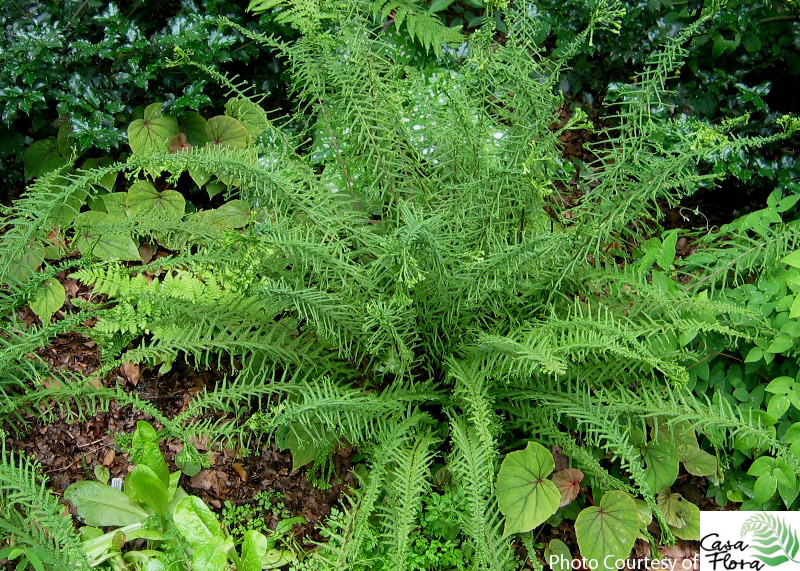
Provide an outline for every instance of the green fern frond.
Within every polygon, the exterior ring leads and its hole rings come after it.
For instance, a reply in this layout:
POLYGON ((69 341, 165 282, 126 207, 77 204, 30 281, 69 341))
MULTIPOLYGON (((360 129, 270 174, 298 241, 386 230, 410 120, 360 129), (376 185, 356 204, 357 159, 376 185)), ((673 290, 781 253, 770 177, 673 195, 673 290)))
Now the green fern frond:
POLYGON ((0 450, 0 508, 4 516, 0 519, 0 537, 13 541, 14 545, 32 551, 48 569, 79 569, 88 571, 89 565, 81 545, 80 539, 73 527, 71 518, 63 516, 64 508, 57 499, 46 487, 46 477, 41 474, 38 464, 21 454, 8 450, 5 443, 5 434, 0 430, 0 436, 3 440, 0 450))

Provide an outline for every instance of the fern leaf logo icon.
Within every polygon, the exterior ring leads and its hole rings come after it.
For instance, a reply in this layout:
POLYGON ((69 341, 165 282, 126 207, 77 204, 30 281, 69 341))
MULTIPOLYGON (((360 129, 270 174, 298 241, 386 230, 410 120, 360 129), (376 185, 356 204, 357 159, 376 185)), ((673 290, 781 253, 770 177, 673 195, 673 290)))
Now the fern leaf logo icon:
POLYGON ((776 566, 786 562, 800 563, 797 556, 800 549, 800 541, 794 529, 776 516, 765 513, 759 513, 748 518, 743 525, 741 531, 742 536, 752 532, 751 548, 758 553, 753 556, 769 566, 776 566))

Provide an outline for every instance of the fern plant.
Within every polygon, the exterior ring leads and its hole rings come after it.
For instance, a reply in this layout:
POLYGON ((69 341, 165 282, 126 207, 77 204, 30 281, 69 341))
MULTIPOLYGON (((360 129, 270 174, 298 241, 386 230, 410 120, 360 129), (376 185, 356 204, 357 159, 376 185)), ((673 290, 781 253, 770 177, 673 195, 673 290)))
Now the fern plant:
MULTIPOLYGON (((257 447, 272 437, 324 451, 347 441, 363 450, 370 471, 315 555, 313 565, 326 569, 368 568, 368 546, 377 541, 394 569, 409 569, 410 545, 435 462, 444 462, 463 503, 455 513, 475 569, 512 570, 516 565, 507 533, 528 531, 505 527, 494 481, 502 455, 529 440, 559 446, 588 475, 585 486, 614 498, 641 497, 660 525, 664 544, 690 532, 671 523, 662 500, 675 479, 658 472, 657 451, 670 443, 697 449, 697 432, 722 451, 728 438, 744 434, 797 470, 800 463, 757 414, 744 414, 690 394, 686 367, 704 356, 694 338, 713 334, 732 342, 757 340, 772 332, 761 317, 698 288, 685 287, 657 268, 624 267, 628 251, 651 232, 640 220, 659 220, 658 201, 673 204, 715 178, 700 167, 742 147, 768 141, 730 136, 730 125, 714 126, 658 111, 662 95, 690 36, 704 25, 702 19, 652 57, 637 83, 622 88, 613 125, 588 173, 593 190, 567 216, 555 196, 571 179, 558 142, 564 131, 586 125, 580 112, 559 128, 553 127, 564 101, 555 88, 570 56, 599 27, 613 28, 620 5, 600 2, 588 29, 554 59, 537 46, 538 21, 521 7, 504 10, 508 32, 501 46, 488 24, 470 36, 465 57, 443 56, 435 66, 411 67, 374 13, 394 10, 418 42, 436 52, 448 37, 437 28, 413 28, 414 2, 352 2, 325 4, 331 18, 309 10, 323 3, 280 3, 301 35, 294 41, 238 30, 278 54, 287 65, 295 116, 273 121, 258 113, 264 135, 253 146, 207 145, 174 153, 136 153, 123 165, 42 177, 2 220, 9 228, 2 245, 6 337, 21 340, 7 349, 8 360, 23 369, 23 347, 48 342, 59 323, 28 332, 10 313, 28 300, 30 283, 45 276, 24 257, 29 243, 45 243, 55 221, 71 246, 79 239, 80 224, 57 217, 59 207, 78 211, 99 192, 90 182, 105 172, 124 172, 131 181, 190 183, 200 171, 218 177, 228 196, 247 204, 247 223, 214 229, 203 211, 169 220, 146 216, 106 221, 104 232, 127 232, 133 239, 172 236, 170 255, 141 266, 86 258, 72 275, 105 297, 90 309, 98 324, 83 331, 104 345, 105 371, 125 361, 166 366, 178 359, 228 370, 228 379, 198 396, 178 418, 159 418, 165 432, 186 440, 194 433, 257 447), (305 126, 299 134, 284 126, 291 118, 305 126)), ((142 408, 150 406, 119 389, 92 389, 76 379, 43 388, 39 367, 24 382, 3 384, 3 410, 10 414, 52 399, 90 411, 118 398, 142 408)), ((278 2, 258 2, 253 8, 279 9, 278 2)), ((239 98, 247 95, 231 80, 225 80, 239 98)), ((737 258, 754 271, 757 258, 737 258)), ((784 136, 797 127, 789 120, 784 136)))

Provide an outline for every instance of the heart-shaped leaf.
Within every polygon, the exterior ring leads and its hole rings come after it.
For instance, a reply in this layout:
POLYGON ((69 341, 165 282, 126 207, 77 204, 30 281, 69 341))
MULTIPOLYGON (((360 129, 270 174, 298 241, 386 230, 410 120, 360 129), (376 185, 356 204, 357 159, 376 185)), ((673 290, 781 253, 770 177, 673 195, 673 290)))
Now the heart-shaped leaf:
POLYGON ((153 216, 160 219, 171 220, 177 220, 183 216, 185 209, 185 199, 180 192, 173 190, 166 190, 159 192, 149 181, 138 181, 129 188, 126 200, 126 204, 131 216, 153 216))
POLYGON ((574 500, 580 491, 580 484, 584 477, 583 472, 573 468, 569 468, 555 473, 552 478, 553 482, 559 490, 561 497, 560 507, 564 507, 574 500))
POLYGON ((114 226, 115 218, 106 213, 90 211, 82 213, 76 217, 74 224, 75 230, 75 237, 73 241, 73 246, 79 249, 83 255, 91 255, 98 258, 110 261, 116 260, 139 261, 140 257, 137 244, 135 244, 129 232, 123 232, 107 229, 114 226))
POLYGON ((169 139, 168 144, 168 150, 170 153, 185 152, 191 151, 193 147, 189 142, 188 144, 187 136, 183 133, 179 133, 169 139))
POLYGON ((135 120, 130 124, 127 130, 129 144, 133 153, 142 156, 150 156, 158 152, 166 152, 169 139, 178 133, 178 126, 174 117, 162 115, 162 103, 155 103, 150 105, 145 109, 143 118, 135 120))
POLYGON ((598 560, 600 570, 616 571, 613 561, 627 558, 634 544, 639 528, 639 513, 633 498, 625 492, 612 491, 604 494, 598 506, 592 506, 581 511, 575 522, 575 531, 582 556, 589 560, 598 560), (612 566, 605 566, 608 562, 612 566))
MULTIPOLYGON (((113 171, 93 181, 93 183, 111 192, 113 189, 118 176, 118 171, 113 171)), ((103 167, 111 165, 114 161, 109 157, 102 157, 104 158, 90 159, 86 159, 81 167, 85 169, 90 169, 98 167, 103 167)))
POLYGON ((140 522, 149 516, 146 512, 133 502, 128 495, 105 484, 95 481, 81 481, 71 484, 64 492, 64 498, 74 504, 80 516, 87 525, 94 526, 111 526, 120 527, 140 522))
POLYGON ((496 491, 499 509, 506 517, 504 535, 527 532, 541 524, 557 511, 562 496, 555 484, 547 478, 556 466, 552 454, 540 444, 530 441, 525 449, 509 453, 503 461, 497 478, 496 491))
POLYGON ((231 117, 223 116, 215 116, 207 121, 206 131, 210 144, 224 145, 241 148, 247 148, 249 141, 249 132, 241 122, 231 117))
POLYGON ((545 550, 545 560, 552 571, 571 571, 572 556, 568 546, 563 541, 556 539, 551 539, 548 544, 545 550))
POLYGON ((674 493, 667 489, 663 489, 657 496, 657 505, 662 512, 668 524, 677 528, 683 528, 691 519, 691 503, 684 499, 680 494, 674 493))
POLYGON ((690 446, 682 445, 678 449, 680 460, 688 472, 696 476, 705 476, 714 475, 717 470, 717 458, 710 454, 695 446, 690 446))
POLYGON ((227 115, 240 121, 252 136, 255 139, 268 128, 269 124, 266 112, 262 107, 246 99, 240 98, 230 98, 225 105, 225 111, 227 115))
POLYGON ((67 164, 68 159, 62 155, 58 147, 58 143, 56 137, 49 137, 46 139, 36 141, 27 149, 23 157, 24 170, 26 178, 30 179, 45 173, 49 172, 67 164))
POLYGON ((677 451, 674 447, 665 442, 651 443, 639 448, 645 464, 645 471, 646 481, 651 491, 656 493, 669 486, 676 480, 679 470, 679 459, 677 451))
POLYGON ((211 225, 229 229, 243 228, 249 224, 251 220, 251 210, 249 204, 242 200, 231 200, 218 208, 209 212, 209 221, 211 225))
POLYGON ((188 143, 193 146, 198 147, 203 145, 208 142, 207 128, 206 121, 198 112, 190 112, 182 117, 180 128, 180 132, 184 134, 188 143))
POLYGON ((54 313, 60 309, 66 300, 66 294, 63 286, 56 278, 47 278, 38 289, 29 303, 30 308, 41 320, 43 324, 49 323, 54 313))

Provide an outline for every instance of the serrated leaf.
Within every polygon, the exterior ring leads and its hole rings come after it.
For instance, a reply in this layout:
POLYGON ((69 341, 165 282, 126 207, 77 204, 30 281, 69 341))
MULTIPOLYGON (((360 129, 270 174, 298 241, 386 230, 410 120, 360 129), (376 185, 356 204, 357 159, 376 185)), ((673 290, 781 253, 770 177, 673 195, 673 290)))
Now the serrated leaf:
POLYGON ((26 151, 23 157, 23 163, 26 178, 30 179, 60 168, 68 163, 68 159, 61 154, 58 147, 57 139, 54 137, 49 137, 45 139, 33 142, 26 151))
POLYGON ((140 257, 137 244, 135 244, 129 232, 110 231, 103 227, 113 226, 115 219, 107 213, 91 211, 82 213, 76 217, 74 224, 75 230, 75 235, 72 246, 79 249, 83 255, 89 255, 109 261, 117 260, 134 261, 140 261, 140 257))
POLYGON ((162 115, 161 111, 162 103, 155 103, 150 105, 145 109, 143 118, 135 120, 130 124, 127 130, 129 145, 134 155, 149 156, 159 152, 167 152, 167 146, 169 139, 178 133, 177 122, 174 117, 162 115))
POLYGON ((41 285, 33 296, 29 303, 29 307, 41 320, 43 324, 49 323, 54 313, 60 309, 66 300, 66 294, 63 285, 55 278, 48 278, 41 285))
POLYGON ((560 507, 564 507, 577 498, 581 488, 580 484, 584 477, 583 472, 573 468, 570 468, 557 472, 553 475, 552 480, 558 489, 561 495, 560 507))
POLYGON ((207 120, 206 131, 209 140, 209 144, 223 145, 241 148, 247 148, 250 136, 248 131, 241 122, 231 117, 223 116, 217 116, 207 120))
POLYGON ((599 564, 598 570, 617 571, 613 563, 617 559, 626 559, 635 541, 639 528, 639 516, 637 507, 632 497, 622 491, 610 491, 603 495, 599 504, 585 509, 576 517, 575 528, 578 543, 582 556, 589 560, 596 559, 599 564), (611 567, 606 567, 605 562, 611 562, 611 567))
POLYGON ((717 468, 717 458, 710 454, 695 446, 689 446, 683 445, 678 448, 679 457, 685 468, 691 474, 697 476, 708 476, 716 474, 717 468))
POLYGON ((94 481, 82 481, 71 484, 64 492, 64 498, 76 506, 79 516, 87 525, 100 527, 105 526, 119 527, 138 523, 148 517, 147 512, 133 502, 126 494, 107 485, 94 481))
POLYGON ((131 216, 153 216, 160 219, 169 220, 177 220, 183 216, 185 209, 185 199, 180 192, 173 190, 158 191, 149 181, 137 181, 128 190, 126 201, 126 206, 131 216))
POLYGON ((525 449, 509 453, 503 461, 497 478, 496 493, 499 509, 506 517, 504 535, 526 532, 540 525, 556 512, 561 500, 561 494, 553 482, 546 479, 554 469, 555 463, 552 454, 544 446, 530 441, 525 449))

